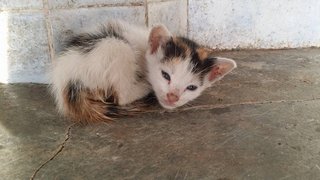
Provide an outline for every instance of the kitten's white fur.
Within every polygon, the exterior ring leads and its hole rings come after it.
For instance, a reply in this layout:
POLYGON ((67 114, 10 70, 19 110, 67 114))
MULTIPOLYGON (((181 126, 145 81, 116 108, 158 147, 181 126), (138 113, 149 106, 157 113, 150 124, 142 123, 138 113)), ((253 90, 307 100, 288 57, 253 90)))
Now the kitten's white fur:
POLYGON ((108 22, 113 25, 112 26, 120 28, 123 32, 123 36, 128 40, 129 44, 125 43, 114 38, 106 38, 100 42, 92 51, 87 54, 81 54, 81 52, 74 50, 69 50, 63 54, 53 62, 53 66, 51 74, 52 87, 59 110, 63 112, 65 110, 63 101, 64 101, 62 93, 69 81, 75 81, 80 79, 85 87, 92 89, 99 88, 104 89, 107 95, 111 87, 116 91, 119 99, 119 105, 123 105, 128 104, 147 95, 151 90, 151 86, 143 82, 136 82, 135 78, 135 73, 139 70, 146 71, 144 68, 145 60, 144 55, 148 45, 148 30, 131 25, 124 22, 117 21, 108 22))
MULTIPOLYGON (((226 71, 220 76, 213 80, 209 80, 208 74, 202 85, 199 79, 190 70, 190 59, 178 61, 181 63, 164 63, 160 61, 164 56, 163 48, 158 48, 155 53, 151 53, 150 42, 148 38, 150 31, 146 28, 137 27, 124 22, 116 21, 112 21, 105 26, 110 25, 116 30, 121 31, 121 35, 128 41, 124 42, 112 37, 107 37, 98 42, 93 50, 85 54, 75 49, 69 49, 66 51, 54 61, 51 74, 51 80, 52 90, 55 96, 57 105, 61 112, 65 113, 66 109, 63 96, 63 92, 70 81, 74 81, 81 80, 83 86, 92 90, 97 88, 103 89, 107 95, 110 88, 117 92, 118 102, 119 106, 129 104, 145 96, 152 91, 154 91, 160 104, 164 107, 170 109, 181 106, 199 96, 202 91, 231 71, 236 67, 235 61, 225 58, 218 58, 217 62, 226 65, 226 71), (174 104, 169 105, 166 103, 167 99, 167 93, 172 92, 179 96, 179 100, 174 104), (136 71, 142 71, 146 76, 146 81, 136 81, 136 71), (166 71, 171 77, 171 82, 169 85, 167 80, 162 77, 161 72, 162 70, 166 71), (194 85, 199 88, 194 91, 189 91, 185 88, 190 85, 194 85)), ((164 26, 160 26, 167 32, 166 36, 172 36, 164 26)))
MULTIPOLYGON (((177 107, 181 106, 193 100, 199 96, 205 89, 209 87, 215 82, 223 78, 227 74, 237 67, 235 61, 227 58, 216 57, 217 59, 217 65, 225 65, 225 71, 222 75, 218 77, 213 80, 209 80, 208 75, 204 78, 203 86, 200 81, 191 71, 190 64, 190 57, 186 57, 189 59, 183 59, 182 57, 178 57, 178 63, 164 63, 159 60, 164 59, 164 53, 162 48, 158 48, 156 52, 152 54, 150 47, 146 53, 147 65, 149 74, 148 75, 148 79, 151 84, 159 102, 162 106, 168 109, 173 109, 177 107), (166 100, 168 92, 172 92, 179 96, 179 100, 174 104, 168 105, 166 100), (161 70, 165 71, 170 75, 172 83, 168 84, 167 80, 163 78, 161 74, 161 70), (189 85, 194 85, 198 87, 195 91, 189 91, 185 89, 189 85)), ((167 36, 172 36, 170 32, 163 25, 159 25, 154 27, 156 28, 159 27, 163 29, 163 33, 167 36)))

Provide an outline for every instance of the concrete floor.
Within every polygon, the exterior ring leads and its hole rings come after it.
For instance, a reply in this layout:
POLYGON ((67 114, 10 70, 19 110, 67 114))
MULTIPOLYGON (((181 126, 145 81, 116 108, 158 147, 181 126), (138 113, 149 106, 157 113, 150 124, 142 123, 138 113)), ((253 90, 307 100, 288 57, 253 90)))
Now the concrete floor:
POLYGON ((28 179, 33 176, 37 179, 219 179, 223 180, 240 179, 320 179, 320 49, 253 51, 221 52, 219 55, 236 59, 239 66, 233 73, 218 83, 190 106, 181 108, 172 113, 161 110, 140 115, 134 118, 122 119, 112 124, 100 124, 83 127, 76 125, 58 116, 51 98, 48 94, 46 86, 30 84, 0 85, 0 171, 1 179, 28 179))

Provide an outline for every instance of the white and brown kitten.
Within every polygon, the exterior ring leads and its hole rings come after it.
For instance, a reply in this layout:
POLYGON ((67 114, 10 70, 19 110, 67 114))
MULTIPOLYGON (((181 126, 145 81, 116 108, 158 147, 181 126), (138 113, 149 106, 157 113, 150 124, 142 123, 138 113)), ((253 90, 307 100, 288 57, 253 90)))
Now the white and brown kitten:
POLYGON ((183 105, 199 96, 201 92, 230 72, 236 67, 236 63, 230 59, 213 56, 213 51, 186 38, 172 36, 165 26, 161 25, 155 26, 150 30, 118 21, 111 21, 94 32, 81 34, 74 36, 67 41, 65 51, 54 61, 51 73, 51 86, 58 108, 61 113, 75 121, 83 123, 109 121, 116 117, 130 114, 143 109, 138 105, 132 103, 145 97, 153 91, 158 101, 164 108, 172 109, 183 105))

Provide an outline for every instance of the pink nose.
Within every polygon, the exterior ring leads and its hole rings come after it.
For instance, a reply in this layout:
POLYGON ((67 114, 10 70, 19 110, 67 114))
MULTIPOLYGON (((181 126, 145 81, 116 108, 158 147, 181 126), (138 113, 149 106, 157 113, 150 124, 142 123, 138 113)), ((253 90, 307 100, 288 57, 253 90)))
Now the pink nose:
POLYGON ((179 100, 179 96, 175 95, 177 94, 172 93, 168 93, 167 96, 168 101, 171 103, 177 102, 179 100))

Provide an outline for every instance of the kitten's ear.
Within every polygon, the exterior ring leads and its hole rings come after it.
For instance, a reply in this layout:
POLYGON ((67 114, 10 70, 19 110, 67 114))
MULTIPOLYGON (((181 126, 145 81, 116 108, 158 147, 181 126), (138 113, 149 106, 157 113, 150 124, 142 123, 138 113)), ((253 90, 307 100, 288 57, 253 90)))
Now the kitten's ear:
POLYGON ((171 35, 171 34, 167 28, 163 25, 157 25, 152 28, 149 37, 149 43, 151 50, 151 54, 153 54, 157 51, 159 47, 170 39, 171 35))
POLYGON ((207 77, 207 79, 210 83, 211 84, 221 79, 226 75, 232 71, 233 69, 237 67, 237 65, 235 61, 231 59, 219 57, 215 57, 214 60, 214 64, 211 69, 211 70, 206 77, 207 77))

